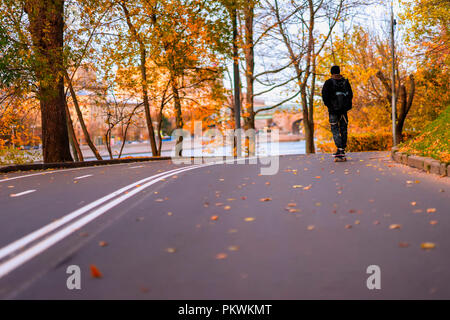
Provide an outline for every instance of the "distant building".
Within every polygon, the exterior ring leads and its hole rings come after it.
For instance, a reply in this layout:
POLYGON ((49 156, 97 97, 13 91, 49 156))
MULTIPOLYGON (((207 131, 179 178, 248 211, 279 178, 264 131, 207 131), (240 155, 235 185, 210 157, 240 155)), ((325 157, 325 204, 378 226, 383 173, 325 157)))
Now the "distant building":
MULTIPOLYGON (((298 111, 299 107, 297 104, 287 103, 278 107, 265 111, 258 112, 255 118, 255 125, 256 129, 260 129, 277 128, 283 134, 292 134, 297 135, 301 134, 301 128, 302 114, 298 111)), ((269 105, 260 105, 255 103, 255 111, 265 108, 271 107, 269 105)))

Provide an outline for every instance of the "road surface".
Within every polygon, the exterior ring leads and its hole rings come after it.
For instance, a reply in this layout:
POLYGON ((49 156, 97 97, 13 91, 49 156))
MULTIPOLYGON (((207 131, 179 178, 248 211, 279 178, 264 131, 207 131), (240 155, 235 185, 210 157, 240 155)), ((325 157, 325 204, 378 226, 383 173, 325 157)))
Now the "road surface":
POLYGON ((450 178, 441 178, 392 162, 386 152, 352 153, 347 163, 333 163, 328 154, 280 156, 278 173, 270 176, 260 174, 262 164, 177 165, 169 161, 123 164, 76 169, 13 173, 0 176, 0 299, 341 299, 450 299, 450 178), (68 267, 75 265, 81 269, 80 289, 67 289, 68 267), (372 274, 366 271, 371 265, 379 266, 381 289, 368 289, 367 280, 372 274), (101 277, 92 276, 92 265, 101 273, 101 277), (429 249, 422 248, 422 243, 428 243, 429 249))

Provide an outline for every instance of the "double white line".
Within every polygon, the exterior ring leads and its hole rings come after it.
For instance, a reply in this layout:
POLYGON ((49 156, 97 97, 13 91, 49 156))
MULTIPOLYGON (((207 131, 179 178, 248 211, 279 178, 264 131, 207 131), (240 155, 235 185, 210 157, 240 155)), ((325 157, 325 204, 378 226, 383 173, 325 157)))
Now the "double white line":
POLYGON ((219 163, 215 162, 207 164, 196 165, 175 169, 151 176, 131 184, 88 204, 53 222, 27 235, 0 249, 0 279, 6 275, 39 254, 109 210, 148 187, 170 176, 201 167, 203 167, 219 163), (83 216, 86 212, 90 212, 83 216))

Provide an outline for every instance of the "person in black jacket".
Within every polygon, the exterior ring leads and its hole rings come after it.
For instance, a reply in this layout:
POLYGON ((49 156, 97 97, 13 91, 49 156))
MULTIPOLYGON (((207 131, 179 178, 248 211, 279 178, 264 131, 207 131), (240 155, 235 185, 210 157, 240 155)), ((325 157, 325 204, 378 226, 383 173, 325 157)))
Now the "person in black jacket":
POLYGON ((329 120, 333 137, 337 150, 332 156, 345 156, 345 151, 347 144, 347 136, 348 118, 347 113, 352 107, 352 103, 353 93, 349 81, 340 74, 340 66, 333 66, 331 69, 331 78, 325 81, 322 90, 322 98, 325 105, 328 109, 329 115, 329 120))

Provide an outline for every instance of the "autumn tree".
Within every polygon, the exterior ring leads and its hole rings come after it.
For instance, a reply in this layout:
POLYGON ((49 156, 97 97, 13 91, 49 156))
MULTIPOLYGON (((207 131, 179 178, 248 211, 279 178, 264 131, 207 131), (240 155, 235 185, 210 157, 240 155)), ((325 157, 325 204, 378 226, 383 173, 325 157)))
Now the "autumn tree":
POLYGON ((66 120, 64 86, 64 59, 63 54, 64 4, 64 0, 25 0, 24 9, 28 16, 29 23, 28 28, 32 39, 33 63, 33 69, 36 80, 38 84, 38 99, 40 100, 42 128, 43 158, 44 162, 59 162, 72 161, 72 157, 70 153, 66 120))
POLYGON ((301 1, 294 1, 266 0, 266 5, 273 18, 276 22, 276 33, 272 35, 283 45, 286 51, 286 56, 289 60, 289 64, 293 71, 293 75, 291 79, 287 79, 285 84, 294 83, 295 93, 291 99, 300 96, 300 100, 302 108, 303 121, 306 143, 306 153, 315 153, 314 138, 314 110, 316 91, 318 57, 324 48, 330 37, 336 24, 343 18, 351 7, 357 3, 348 0, 330 1, 317 1, 313 0, 301 1), (319 31, 317 25, 324 22, 327 26, 324 32, 319 31), (296 24, 296 28, 290 27, 296 24))

